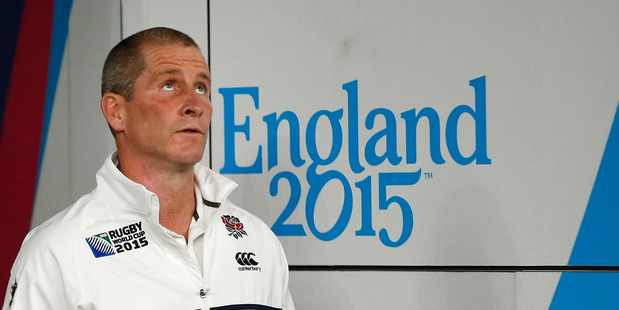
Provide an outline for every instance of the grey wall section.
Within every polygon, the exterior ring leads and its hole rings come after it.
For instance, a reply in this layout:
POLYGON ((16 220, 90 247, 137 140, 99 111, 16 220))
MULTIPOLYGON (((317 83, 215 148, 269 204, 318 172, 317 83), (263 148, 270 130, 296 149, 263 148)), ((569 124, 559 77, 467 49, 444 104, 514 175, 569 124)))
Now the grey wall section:
POLYGON ((320 309, 480 309, 515 309, 515 275, 510 273, 501 274, 487 273, 450 273, 416 272, 409 273, 375 272, 364 273, 360 272, 343 272, 339 273, 323 272, 300 272, 294 274, 292 280, 292 290, 297 293, 309 290, 301 294, 297 294, 296 302, 299 310, 320 309), (471 288, 471 282, 476 284, 471 288))
POLYGON ((530 310, 548 309, 555 286, 561 273, 555 272, 374 272, 356 272, 352 271, 336 272, 301 272, 292 273, 291 287, 298 310, 322 309, 326 310, 349 309, 421 309, 530 310))
POLYGON ((95 187, 95 175, 107 155, 115 149, 113 138, 100 111, 100 91, 101 71, 107 52, 121 39, 120 1, 78 0, 73 2, 71 13, 68 36, 53 109, 44 157, 41 170, 32 222, 32 227, 36 226, 66 207, 95 187))

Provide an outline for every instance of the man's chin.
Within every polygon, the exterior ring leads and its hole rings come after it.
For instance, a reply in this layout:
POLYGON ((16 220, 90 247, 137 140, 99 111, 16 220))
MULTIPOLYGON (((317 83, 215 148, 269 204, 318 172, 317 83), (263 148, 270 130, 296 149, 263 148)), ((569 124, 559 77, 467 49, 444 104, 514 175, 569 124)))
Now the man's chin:
POLYGON ((174 159, 174 161, 179 163, 181 164, 194 165, 202 160, 204 152, 187 152, 189 153, 184 153, 176 155, 174 159))

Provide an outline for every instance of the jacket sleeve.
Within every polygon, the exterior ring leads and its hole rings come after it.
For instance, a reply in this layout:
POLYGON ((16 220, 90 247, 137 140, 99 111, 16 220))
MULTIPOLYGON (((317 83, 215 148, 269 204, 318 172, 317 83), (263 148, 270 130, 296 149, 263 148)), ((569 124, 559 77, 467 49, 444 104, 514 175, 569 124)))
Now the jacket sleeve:
POLYGON ((67 303, 66 292, 63 279, 56 255, 47 247, 41 247, 26 240, 23 245, 11 270, 11 274, 6 292, 2 310, 30 310, 35 309, 39 310, 66 309, 71 309, 67 303))

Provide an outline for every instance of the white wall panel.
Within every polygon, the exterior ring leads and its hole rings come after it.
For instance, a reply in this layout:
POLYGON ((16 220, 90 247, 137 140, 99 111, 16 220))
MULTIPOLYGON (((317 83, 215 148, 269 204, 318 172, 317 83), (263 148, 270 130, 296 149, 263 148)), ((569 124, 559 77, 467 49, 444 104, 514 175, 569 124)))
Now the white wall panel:
POLYGON ((241 185, 232 198, 273 225, 282 219, 287 229, 303 229, 304 236, 281 236, 293 264, 508 265, 566 265, 588 200, 619 97, 614 83, 619 77, 619 65, 610 55, 619 53, 619 43, 613 38, 619 25, 609 12, 617 11, 617 3, 608 1, 585 7, 573 1, 565 4, 533 0, 505 3, 482 1, 459 3, 448 1, 409 2, 314 1, 310 3, 274 1, 250 2, 215 2, 211 4, 211 56, 214 80, 213 169, 226 173, 241 185), (379 173, 418 172, 421 177, 415 185, 388 186, 386 196, 400 196, 411 206, 414 222, 410 238, 393 249, 379 239, 380 229, 386 228, 392 242, 400 237, 403 219, 398 204, 391 204, 387 210, 379 210, 379 173), (407 147, 407 126, 400 113, 414 109, 419 113, 424 107, 436 112, 440 123, 440 153, 446 163, 433 159, 429 150, 430 135, 425 118, 417 126, 417 158, 406 160, 415 150, 407 147), (370 112, 393 113, 396 145, 385 147, 386 137, 369 150, 381 155, 385 150, 397 155, 393 162, 384 161, 375 166, 365 154, 366 147, 387 125, 380 115, 374 127, 366 126, 370 112), (268 116, 274 114, 279 117, 288 110, 299 120, 300 136, 291 136, 286 122, 278 129, 277 165, 269 168, 268 116), (323 191, 306 176, 313 161, 308 146, 315 145, 323 159, 333 150, 338 158, 317 170, 318 175, 328 171, 345 175, 344 185, 332 180, 323 191), (480 110, 475 95, 483 75, 486 113, 462 114, 457 126, 457 147, 449 145, 446 124, 458 106, 468 106, 471 112, 480 110), (457 158, 457 150, 466 158, 481 148, 486 145, 490 163, 463 164, 457 158), (350 81, 358 81, 358 115, 350 119, 350 81), (316 127, 316 142, 306 133, 314 130, 310 122, 321 110, 330 111, 335 130, 324 115, 316 127), (291 163, 290 142, 299 139, 303 164, 297 167, 291 163), (375 236, 359 236, 357 232, 370 215, 375 236), (292 192, 287 178, 277 179, 289 172, 299 184, 292 192), (358 128, 360 145, 351 147, 348 138, 358 128), (314 208, 308 206, 308 193, 320 191, 314 208), (350 215, 342 211, 345 200, 353 201, 350 215), (357 151, 363 172, 353 171, 357 151), (361 206, 371 192, 371 212, 361 206), (333 228, 342 213, 345 230, 333 228), (333 146, 336 133, 342 133, 341 145, 333 146), (231 173, 226 167, 237 167, 239 174, 231 173), (279 191, 269 194, 270 184, 279 191), (487 132, 479 137, 478 126, 487 132), (245 87, 253 87, 253 98, 245 87), (370 185, 361 182, 370 176, 370 185))

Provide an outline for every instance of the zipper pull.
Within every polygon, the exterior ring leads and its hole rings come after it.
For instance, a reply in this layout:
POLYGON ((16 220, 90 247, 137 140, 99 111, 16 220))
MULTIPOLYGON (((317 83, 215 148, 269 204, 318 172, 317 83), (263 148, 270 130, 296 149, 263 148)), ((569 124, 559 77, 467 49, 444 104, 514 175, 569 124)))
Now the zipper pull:
POLYGON ((206 295, 210 289, 208 289, 205 291, 204 289, 200 289, 199 296, 200 294, 200 297, 204 299, 206 296, 206 295))

